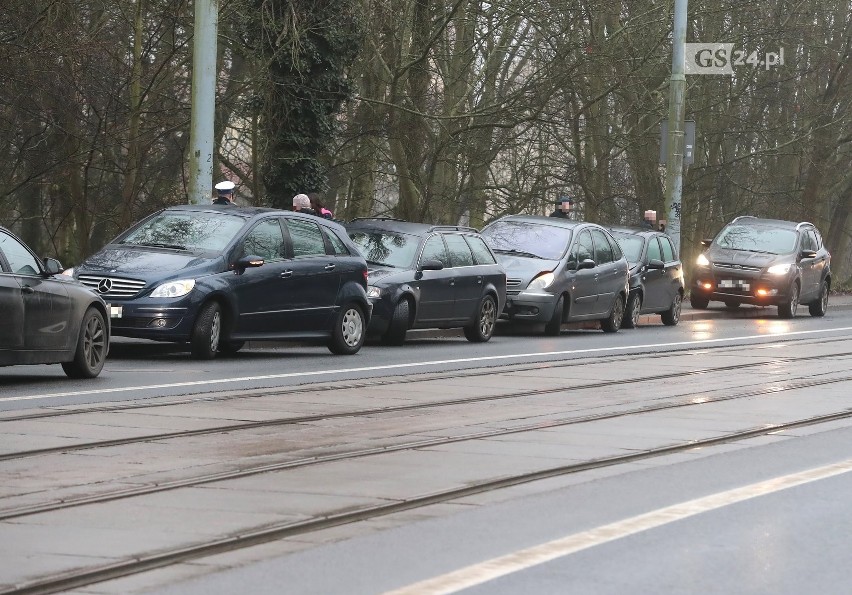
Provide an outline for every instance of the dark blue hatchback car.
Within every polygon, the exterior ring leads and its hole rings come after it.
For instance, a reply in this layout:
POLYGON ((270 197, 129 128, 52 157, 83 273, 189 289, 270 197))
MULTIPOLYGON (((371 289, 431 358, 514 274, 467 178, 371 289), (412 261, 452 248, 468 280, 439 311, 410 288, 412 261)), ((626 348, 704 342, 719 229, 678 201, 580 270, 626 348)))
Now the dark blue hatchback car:
POLYGON ((311 340, 327 344, 332 353, 355 354, 363 343, 372 307, 366 296, 367 265, 340 225, 315 216, 269 209, 222 206, 178 206, 160 211, 139 222, 71 271, 74 277, 97 292, 110 306, 113 335, 177 342, 189 342, 194 357, 212 360, 218 352, 236 352, 248 340, 311 340))

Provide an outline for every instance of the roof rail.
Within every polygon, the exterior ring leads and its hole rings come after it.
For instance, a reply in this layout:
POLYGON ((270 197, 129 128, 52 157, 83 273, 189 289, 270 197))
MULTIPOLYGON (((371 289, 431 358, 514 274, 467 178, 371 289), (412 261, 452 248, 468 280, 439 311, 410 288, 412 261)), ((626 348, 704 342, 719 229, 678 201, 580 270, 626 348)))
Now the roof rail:
POLYGON ((815 225, 809 222, 805 221, 804 221, 797 224, 796 227, 797 230, 804 226, 808 225, 813 227, 817 227, 815 225))
POLYGON ((753 219, 757 219, 757 217, 756 216, 748 215, 742 215, 744 216, 739 216, 735 218, 732 222, 732 223, 738 221, 738 220, 748 218, 753 219))
POLYGON ((356 217, 352 219, 351 218, 350 222, 361 221, 368 221, 372 220, 379 221, 386 221, 409 222, 407 220, 391 217, 356 217))
POLYGON ((430 231, 463 231, 467 232, 480 233, 477 229, 471 227, 452 225, 433 225, 430 229, 430 231))

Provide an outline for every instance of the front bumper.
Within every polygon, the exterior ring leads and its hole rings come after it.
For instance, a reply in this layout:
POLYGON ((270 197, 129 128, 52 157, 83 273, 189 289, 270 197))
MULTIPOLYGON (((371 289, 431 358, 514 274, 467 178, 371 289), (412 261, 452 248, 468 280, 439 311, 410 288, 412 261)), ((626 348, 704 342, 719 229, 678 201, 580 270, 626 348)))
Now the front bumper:
POLYGON ((777 305, 789 302, 796 278, 789 275, 775 276, 763 275, 751 277, 728 275, 723 278, 704 273, 700 275, 692 285, 691 291, 696 295, 712 301, 733 301, 756 305, 777 305))
POLYGON ((108 303, 112 332, 114 336, 119 336, 167 341, 189 341, 197 312, 197 305, 192 303, 188 299, 172 300, 160 300, 148 298, 140 298, 131 300, 114 300, 108 303))
POLYGON ((552 318, 558 297, 553 294, 541 292, 526 292, 522 291, 517 294, 507 294, 505 308, 504 306, 502 317, 519 322, 547 322, 552 318))

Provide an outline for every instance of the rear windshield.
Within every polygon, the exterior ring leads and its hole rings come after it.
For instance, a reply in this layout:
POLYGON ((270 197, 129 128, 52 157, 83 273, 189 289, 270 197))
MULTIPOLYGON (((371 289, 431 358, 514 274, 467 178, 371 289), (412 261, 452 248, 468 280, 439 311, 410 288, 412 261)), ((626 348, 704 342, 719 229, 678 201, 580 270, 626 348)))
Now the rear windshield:
POLYGON ((517 221, 497 221, 484 229, 481 234, 495 252, 551 260, 560 260, 571 240, 571 230, 563 227, 517 221))
POLYGON ((408 268, 412 265, 420 239, 419 237, 395 232, 377 230, 363 231, 349 231, 349 235, 369 264, 379 266, 385 266, 397 268, 408 268))
POLYGON ((797 237, 796 232, 790 229, 777 228, 762 226, 730 225, 723 229, 714 242, 719 247, 736 250, 775 254, 791 253, 795 249, 797 237))
POLYGON ((644 243, 643 237, 631 234, 626 234, 614 232, 613 235, 621 248, 627 260, 632 263, 635 263, 641 260, 644 243))
POLYGON ((144 223, 118 242, 123 244, 161 247, 191 250, 222 251, 231 241, 246 223, 246 217, 221 213, 201 212, 171 212, 167 211, 159 214, 144 223))

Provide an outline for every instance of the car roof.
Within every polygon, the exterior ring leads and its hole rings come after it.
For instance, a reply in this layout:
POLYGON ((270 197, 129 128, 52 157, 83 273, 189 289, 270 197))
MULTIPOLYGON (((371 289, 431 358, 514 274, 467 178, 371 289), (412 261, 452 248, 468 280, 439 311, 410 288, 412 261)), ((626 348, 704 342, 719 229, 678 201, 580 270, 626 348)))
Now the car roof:
POLYGON ((554 217, 534 215, 525 215, 517 214, 502 217, 491 223, 502 221, 512 221, 536 224, 545 224, 553 226, 562 227, 571 229, 583 225, 598 225, 583 221, 577 221, 566 219, 559 217, 554 217))
POLYGON ((457 231, 467 233, 480 233, 475 229, 470 227, 446 225, 438 225, 423 223, 416 223, 398 219, 377 217, 378 218, 356 218, 349 222, 344 226, 348 229, 386 231, 390 231, 415 235, 424 235, 433 231, 457 231))
POLYGON ((622 226, 614 226, 609 228, 610 231, 618 233, 630 234, 647 237, 663 233, 658 230, 645 228, 622 226))
POLYGON ((785 220, 762 218, 747 215, 736 217, 730 224, 736 223, 746 225, 758 225, 770 227, 774 227, 792 229, 794 230, 801 226, 813 226, 813 224, 806 222, 797 222, 785 220))
POLYGON ((262 214, 275 212, 282 213, 290 212, 279 209, 260 207, 225 205, 176 205, 165 208, 166 211, 213 212, 219 213, 224 212, 251 217, 262 214))

